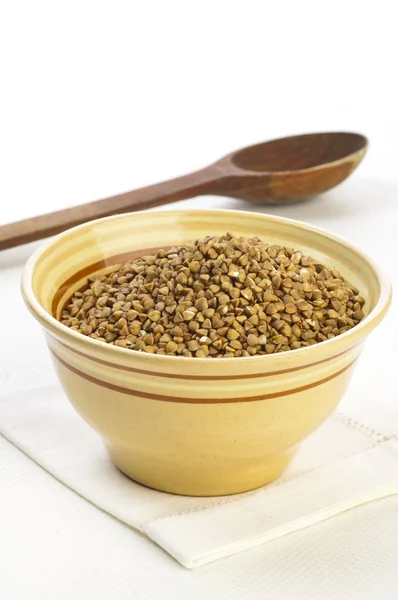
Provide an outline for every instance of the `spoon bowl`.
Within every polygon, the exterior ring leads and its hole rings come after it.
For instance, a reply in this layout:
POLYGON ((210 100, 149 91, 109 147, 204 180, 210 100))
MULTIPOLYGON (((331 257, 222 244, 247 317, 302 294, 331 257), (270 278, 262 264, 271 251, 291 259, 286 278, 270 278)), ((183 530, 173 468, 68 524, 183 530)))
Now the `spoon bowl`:
POLYGON ((290 203, 309 199, 337 185, 349 176, 362 160, 367 148, 367 139, 358 133, 331 132, 291 136, 251 146, 232 153, 204 169, 167 181, 100 200, 0 227, 0 250, 51 236, 88 221, 117 214, 142 210, 201 195, 221 195, 266 204, 290 203))
POLYGON ((238 187, 231 186, 226 195, 251 201, 272 204, 296 202, 309 199, 330 189, 345 180, 359 164, 366 153, 368 142, 364 136, 356 133, 332 132, 298 135, 265 142, 242 149, 223 158, 217 163, 229 172, 235 171, 240 184, 238 187))

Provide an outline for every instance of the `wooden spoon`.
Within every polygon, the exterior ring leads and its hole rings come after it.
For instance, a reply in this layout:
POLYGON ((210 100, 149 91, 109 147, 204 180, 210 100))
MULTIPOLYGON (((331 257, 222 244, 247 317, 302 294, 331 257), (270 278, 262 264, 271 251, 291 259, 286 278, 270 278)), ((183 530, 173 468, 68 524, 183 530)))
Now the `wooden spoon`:
POLYGON ((360 134, 343 132, 329 132, 294 136, 270 141, 238 150, 202 170, 164 182, 89 203, 14 223, 0 227, 0 250, 41 239, 61 232, 69 228, 91 220, 115 214, 141 210, 201 195, 217 195, 233 197, 250 201, 270 204, 296 202, 308 199, 335 186, 348 177, 361 161, 367 149, 367 139, 360 134))

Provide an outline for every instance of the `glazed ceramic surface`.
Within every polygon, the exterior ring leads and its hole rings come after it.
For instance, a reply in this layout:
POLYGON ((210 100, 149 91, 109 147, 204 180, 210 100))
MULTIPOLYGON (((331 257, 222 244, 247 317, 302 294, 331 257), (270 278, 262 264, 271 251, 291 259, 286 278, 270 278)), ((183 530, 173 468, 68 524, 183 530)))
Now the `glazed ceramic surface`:
POLYGON ((292 459, 301 441, 317 428, 334 409, 344 393, 367 336, 382 319, 388 309, 391 293, 389 282, 378 267, 356 247, 328 233, 301 223, 259 214, 219 210, 205 211, 192 210, 136 213, 106 218, 77 227, 62 234, 34 254, 25 267, 22 285, 24 298, 32 313, 42 324, 59 379, 70 401, 78 412, 103 438, 112 461, 126 475, 148 486, 169 492, 191 495, 221 495, 246 491, 263 485, 279 476, 292 459), (274 355, 228 359, 200 359, 146 354, 107 345, 73 331, 56 321, 73 292, 83 287, 91 273, 112 271, 119 264, 133 257, 209 235, 222 234, 227 231, 294 247, 330 266, 336 267, 349 282, 354 284, 365 298, 366 318, 356 327, 340 336, 310 347, 274 355))

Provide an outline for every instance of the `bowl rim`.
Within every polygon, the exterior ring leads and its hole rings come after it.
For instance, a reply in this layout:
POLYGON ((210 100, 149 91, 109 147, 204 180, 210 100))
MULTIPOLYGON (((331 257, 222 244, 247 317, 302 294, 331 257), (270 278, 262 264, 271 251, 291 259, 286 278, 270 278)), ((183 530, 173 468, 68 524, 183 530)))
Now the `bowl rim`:
POLYGON ((358 341, 373 330, 384 317, 388 310, 392 299, 392 286, 390 280, 380 265, 358 246, 339 235, 333 233, 321 227, 311 225, 301 221, 278 216, 248 211, 221 209, 188 209, 149 210, 123 213, 89 221, 71 228, 51 238, 37 249, 27 261, 24 267, 21 279, 21 289, 24 300, 34 316, 42 323, 46 324, 51 329, 55 329, 61 336, 65 336, 82 344, 88 344, 87 348, 97 349, 102 352, 110 353, 114 356, 137 358, 150 356, 152 361, 169 361, 171 365, 183 360, 185 364, 209 364, 209 357, 200 358, 151 354, 107 344, 84 335, 67 327, 46 311, 37 300, 32 287, 32 280, 36 264, 40 258, 52 245, 66 237, 73 231, 77 232, 98 223, 125 219, 133 216, 147 214, 166 215, 170 214, 193 213, 200 215, 217 213, 223 215, 246 215, 253 218, 258 218, 273 222, 283 223, 299 229, 313 232, 341 244, 361 257, 373 270, 378 280, 380 288, 380 294, 377 303, 365 318, 359 324, 340 335, 313 345, 285 352, 245 357, 221 358, 211 358, 211 364, 236 364, 237 359, 241 365, 248 360, 253 366, 257 363, 271 358, 277 362, 286 359, 286 355, 310 359, 320 347, 325 349, 345 340, 349 347, 356 345, 358 341))

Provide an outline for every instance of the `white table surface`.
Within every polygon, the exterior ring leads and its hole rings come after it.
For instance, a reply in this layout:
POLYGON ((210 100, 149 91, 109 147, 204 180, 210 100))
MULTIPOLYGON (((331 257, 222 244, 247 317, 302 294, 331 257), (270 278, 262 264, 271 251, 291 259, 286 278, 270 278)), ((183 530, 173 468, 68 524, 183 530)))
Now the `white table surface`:
MULTIPOLYGON (((363 165, 343 186, 306 205, 266 211, 322 225, 359 243, 381 263, 398 286, 398 183, 396 149, 398 134, 396 67, 397 46, 391 0, 374 3, 335 0, 332 4, 306 1, 278 3, 261 1, 143 2, 70 1, 66 3, 15 0, 0 6, 0 89, 0 223, 5 223, 156 182, 200 167, 238 147, 289 133, 322 130, 358 130, 369 136, 372 145, 363 165)), ((150 541, 100 511, 59 483, 0 436, 0 596, 1 600, 182 599, 227 599, 396 599, 398 579, 398 496, 372 503, 256 549, 188 572, 150 541)), ((348 393, 342 405, 361 420, 385 432, 398 434, 398 398, 396 378, 398 328, 395 303, 387 320, 372 336, 353 383, 356 394, 348 393)), ((54 378, 37 328, 26 314, 17 332, 42 383, 54 378)), ((0 336, 0 358, 15 352, 16 361, 1 374, 2 393, 17 388, 21 372, 17 361, 18 347, 0 336)), ((0 254, 0 291, 3 277, 17 273, 35 244, 0 254)), ((236 200, 209 197, 178 205, 255 209, 236 200)), ((17 299, 20 291, 7 289, 10 299, 17 299)))

